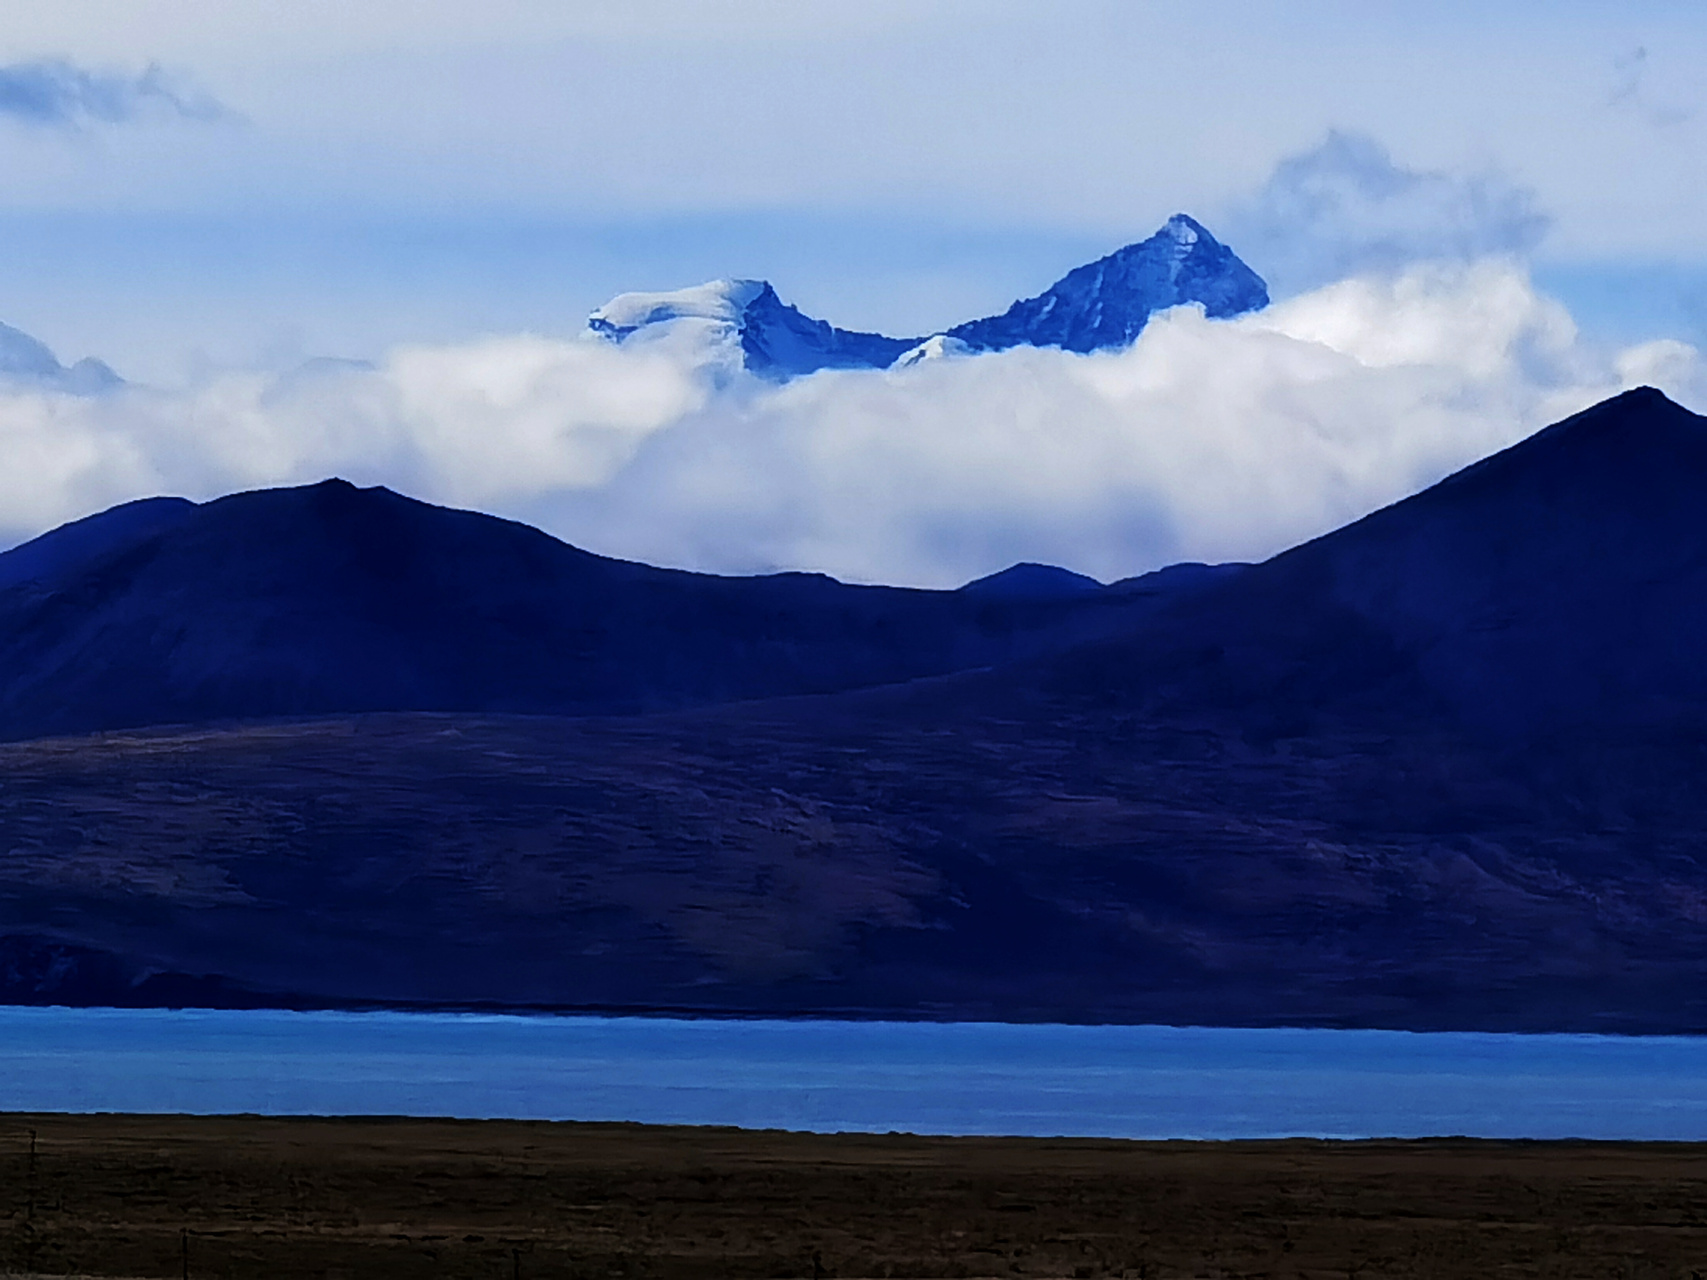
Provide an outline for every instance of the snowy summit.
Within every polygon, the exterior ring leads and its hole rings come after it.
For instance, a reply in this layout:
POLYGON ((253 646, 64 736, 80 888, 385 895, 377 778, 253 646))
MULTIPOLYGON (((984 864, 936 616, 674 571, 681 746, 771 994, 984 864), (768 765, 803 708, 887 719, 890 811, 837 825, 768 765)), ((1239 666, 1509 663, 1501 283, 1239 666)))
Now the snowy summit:
POLYGON ((961 354, 1022 346, 1055 347, 1081 353, 1126 346, 1136 339, 1152 314, 1178 305, 1199 304, 1211 318, 1226 318, 1262 308, 1270 301, 1264 281, 1193 218, 1178 213, 1152 236, 1074 270, 1037 297, 1017 301, 1003 314, 970 321, 933 336, 902 338, 838 329, 783 302, 770 284, 762 281, 722 280, 670 293, 624 293, 594 312, 589 321, 590 330, 619 343, 645 328, 688 319, 726 324, 739 339, 746 368, 776 381, 828 368, 884 368, 961 354))

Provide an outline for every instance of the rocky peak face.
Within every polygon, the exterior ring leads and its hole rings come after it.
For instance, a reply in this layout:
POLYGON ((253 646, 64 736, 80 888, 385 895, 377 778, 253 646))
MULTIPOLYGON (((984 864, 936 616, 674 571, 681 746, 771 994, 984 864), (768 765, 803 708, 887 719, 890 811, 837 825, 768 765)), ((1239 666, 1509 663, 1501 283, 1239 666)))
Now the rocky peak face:
POLYGON ((1270 301, 1264 281, 1192 218, 1179 213, 1151 237, 1070 272, 1043 294, 1017 302, 1003 315, 968 322, 948 332, 975 350, 998 350, 1020 345, 1051 346, 1082 353, 1125 346, 1135 340, 1154 312, 1185 304, 1199 303, 1212 318, 1227 318, 1262 308, 1270 301))

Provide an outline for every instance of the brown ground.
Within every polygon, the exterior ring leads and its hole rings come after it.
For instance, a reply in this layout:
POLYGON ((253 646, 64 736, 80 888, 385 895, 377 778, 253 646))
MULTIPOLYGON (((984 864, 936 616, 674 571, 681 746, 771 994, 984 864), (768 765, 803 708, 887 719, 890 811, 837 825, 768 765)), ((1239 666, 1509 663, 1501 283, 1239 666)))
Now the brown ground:
POLYGON ((468 1277, 566 1276, 714 1280, 721 1277, 1368 1277, 1696 1277, 1707 1272, 1707 1146, 1683 1144, 1519 1143, 1465 1141, 1180 1143, 797 1134, 726 1129, 506 1122, 17 1115, 0 1117, 0 1273, 145 1277, 468 1277))

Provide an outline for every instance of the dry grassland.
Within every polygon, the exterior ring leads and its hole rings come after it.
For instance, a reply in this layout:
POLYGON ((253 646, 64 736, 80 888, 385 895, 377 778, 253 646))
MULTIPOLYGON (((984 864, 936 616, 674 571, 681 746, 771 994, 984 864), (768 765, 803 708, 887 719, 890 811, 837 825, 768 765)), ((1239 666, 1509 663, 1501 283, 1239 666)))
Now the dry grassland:
POLYGON ((624 1125, 446 1121, 13 1115, 0 1118, 0 1273, 92 1277, 317 1277, 380 1280, 451 1277, 703 1280, 773 1277, 1053 1277, 1170 1280, 1180 1277, 1335 1277, 1696 1277, 1707 1272, 1707 1148, 1685 1144, 1519 1143, 1464 1141, 1171 1143, 810 1134, 624 1125))

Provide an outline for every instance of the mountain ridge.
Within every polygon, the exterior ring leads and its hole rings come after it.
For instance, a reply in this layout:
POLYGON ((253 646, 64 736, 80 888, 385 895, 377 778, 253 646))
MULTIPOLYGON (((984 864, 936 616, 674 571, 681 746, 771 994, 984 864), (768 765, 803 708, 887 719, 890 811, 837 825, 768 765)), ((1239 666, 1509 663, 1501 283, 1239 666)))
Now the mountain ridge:
POLYGON ((957 592, 849 585, 814 573, 723 577, 615 560, 575 548, 527 525, 331 480, 314 485, 237 494, 199 505, 176 499, 146 499, 73 523, 0 555, 0 739, 194 721, 390 710, 615 714, 884 683, 999 662, 1117 629, 1156 604, 1154 594, 1083 592, 957 592))
MULTIPOLYGON (((30 1003, 169 1003, 595 1010, 606 1012, 1696 1034, 1707 1032, 1707 683, 1694 660, 1707 636, 1707 420, 1641 388, 1588 409, 1409 498, 1254 566, 1184 566, 1101 588, 1043 573, 1046 601, 996 601, 1035 651, 882 684, 609 715, 427 710, 307 715, 0 742, 0 999, 30 1003), (1023 627, 1064 607, 1113 623, 1099 634, 1023 627)), ((190 523, 126 545, 41 594, 142 657, 166 614, 134 611, 126 592, 190 523)), ((328 501, 362 538, 326 541, 338 555, 402 565, 386 548, 426 514, 398 499, 335 486, 267 498, 276 516, 328 501)), ((744 633, 697 595, 652 618, 680 652, 705 653, 744 633)), ((864 615, 867 638, 993 606, 962 590, 864 615)), ((247 543, 207 526, 196 545, 247 563, 253 544, 312 574, 329 562, 272 524, 247 543)), ((841 603, 757 654, 767 668, 850 628, 841 603)), ((230 592, 204 559, 172 577, 172 601, 197 617, 230 592)), ((40 635, 53 619, 5 613, 24 586, 0 591, 0 636, 40 635)), ((345 605, 375 591, 361 575, 317 605, 349 637, 345 605)), ((444 614, 490 612, 497 597, 470 595, 444 614)), ((643 664, 647 651, 625 633, 609 651, 643 664)))
POLYGON ((1002 314, 969 321, 935 334, 905 339, 840 329, 783 302, 770 282, 727 279, 670 293, 622 294, 590 315, 588 330, 618 343, 649 327, 686 319, 719 323, 738 339, 747 370, 778 381, 826 369, 885 368, 922 359, 1031 345, 1084 353, 1130 345, 1155 312, 1186 303, 1200 304, 1211 318, 1228 318, 1264 307, 1270 300, 1263 280, 1193 218, 1177 213, 1152 236, 1071 271, 1040 295, 1017 301, 1002 314))
POLYGON ((1707 676, 1691 655, 1707 630, 1707 522, 1700 518, 1696 495, 1707 482, 1707 420, 1642 386, 1585 409, 1417 493, 1279 555, 1183 603, 1201 632, 1179 628, 1170 644, 1206 632, 1264 647, 1262 659, 1245 652, 1256 678, 1237 675, 1231 657, 1206 666, 1235 685, 1277 684, 1279 654, 1294 652, 1285 678, 1312 692, 1291 699, 1295 714, 1347 704, 1364 694, 1352 680, 1332 688, 1321 657, 1330 634, 1336 652, 1417 680, 1466 724, 1507 737, 1590 722, 1621 726, 1707 713, 1707 676))

